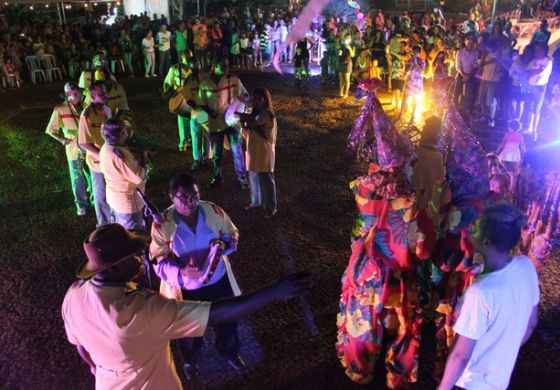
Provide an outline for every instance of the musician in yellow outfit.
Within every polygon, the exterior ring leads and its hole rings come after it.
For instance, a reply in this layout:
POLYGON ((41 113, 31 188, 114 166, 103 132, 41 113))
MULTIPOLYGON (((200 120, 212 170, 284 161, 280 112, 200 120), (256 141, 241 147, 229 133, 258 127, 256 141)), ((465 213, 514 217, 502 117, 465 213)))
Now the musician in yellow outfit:
MULTIPOLYGON (((183 52, 180 57, 180 61, 169 68, 169 70, 163 84, 163 91, 164 95, 170 98, 175 94, 182 94, 187 79, 191 76, 192 72, 188 64, 187 57, 187 53, 183 52)), ((183 151, 191 143, 190 136, 190 130, 187 134, 185 130, 189 125, 189 116, 178 115, 177 118, 178 122, 179 142, 179 150, 183 151)))
POLYGON ((226 123, 225 116, 227 109, 239 99, 241 101, 248 100, 248 93, 238 76, 229 72, 229 66, 227 60, 223 60, 214 66, 212 77, 216 85, 216 89, 209 99, 210 107, 213 112, 214 119, 210 116, 209 121, 210 138, 212 142, 213 158, 213 178, 208 186, 213 187, 223 183, 222 162, 224 139, 228 140, 233 157, 234 166, 238 182, 244 190, 248 187, 245 160, 243 149, 243 138, 239 127, 230 126, 226 123))
MULTIPOLYGON (((219 299, 240 294, 239 288, 233 276, 227 256, 236 250, 239 232, 227 214, 218 206, 210 202, 200 200, 199 187, 196 179, 187 174, 180 174, 171 180, 169 192, 173 205, 164 211, 163 224, 154 223, 152 227, 152 241, 150 245, 150 254, 157 262, 155 270, 161 281, 160 293, 169 298, 212 302, 219 299), (215 257, 219 261, 212 276, 205 274, 215 257), (218 248, 214 247, 217 241, 223 242, 223 246, 218 248), (209 276, 208 282, 204 283, 204 276, 209 276), (216 256, 209 256, 212 251, 216 256)), ((244 368, 244 363, 239 354, 239 341, 237 333, 237 322, 215 326, 216 340, 216 347, 219 353, 228 359, 228 363, 237 370, 244 368)), ((190 337, 177 340, 185 363, 183 369, 187 379, 191 380, 198 372, 198 362, 203 343, 201 337, 195 338, 190 337)))
POLYGON ((209 100, 214 93, 216 88, 215 84, 206 73, 200 71, 198 62, 190 61, 189 65, 192 71, 192 75, 186 80, 183 90, 183 94, 188 104, 191 108, 189 125, 191 134, 193 163, 190 170, 196 171, 202 167, 203 159, 210 160, 211 156, 211 150, 210 139, 208 131, 208 112, 209 100))
POLYGON ((85 215, 88 203, 88 197, 87 190, 90 179, 89 174, 85 168, 85 153, 79 149, 77 140, 79 123, 80 117, 83 107, 81 100, 82 94, 82 90, 72 82, 68 82, 64 87, 66 98, 62 103, 55 106, 45 132, 50 136, 65 146, 66 155, 69 169, 74 199, 79 217, 85 215))
MULTIPOLYGON (((108 78, 105 70, 99 69, 93 72, 93 82, 103 82, 107 91, 108 97, 107 105, 111 110, 112 114, 114 115, 118 112, 129 110, 126 92, 125 93, 124 87, 113 78, 108 78)), ((92 100, 89 88, 85 93, 85 98, 84 100, 86 105, 90 104, 92 100)))

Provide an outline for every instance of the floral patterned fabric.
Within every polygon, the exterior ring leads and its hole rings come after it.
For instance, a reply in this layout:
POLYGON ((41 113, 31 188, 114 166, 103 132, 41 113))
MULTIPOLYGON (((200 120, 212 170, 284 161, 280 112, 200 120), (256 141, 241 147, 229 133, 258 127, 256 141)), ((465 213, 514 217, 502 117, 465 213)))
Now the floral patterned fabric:
POLYGON ((378 169, 372 164, 369 175, 358 178, 350 184, 355 197, 359 212, 352 234, 352 254, 342 279, 342 292, 340 302, 340 311, 337 317, 338 336, 336 346, 337 354, 346 373, 354 382, 369 383, 373 378, 374 367, 381 351, 384 334, 396 335, 389 347, 385 361, 387 372, 387 387, 392 388, 403 388, 417 380, 421 320, 416 281, 414 249, 422 236, 417 230, 411 189, 398 191, 390 194, 384 191, 399 180, 399 176, 378 169))

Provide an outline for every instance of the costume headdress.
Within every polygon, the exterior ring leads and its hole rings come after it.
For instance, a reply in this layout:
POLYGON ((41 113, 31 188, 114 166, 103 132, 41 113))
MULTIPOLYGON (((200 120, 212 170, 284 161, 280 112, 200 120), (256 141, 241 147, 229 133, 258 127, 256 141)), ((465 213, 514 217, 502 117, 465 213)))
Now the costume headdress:
POLYGON ((360 114, 353 127, 348 140, 348 146, 350 150, 356 153, 358 159, 378 163, 380 167, 385 169, 392 168, 402 165, 411 158, 413 149, 412 144, 408 138, 399 133, 389 118, 384 111, 381 104, 376 95, 376 92, 381 85, 381 81, 376 78, 363 80, 359 84, 359 92, 356 94, 366 94, 366 101, 361 110, 360 114))

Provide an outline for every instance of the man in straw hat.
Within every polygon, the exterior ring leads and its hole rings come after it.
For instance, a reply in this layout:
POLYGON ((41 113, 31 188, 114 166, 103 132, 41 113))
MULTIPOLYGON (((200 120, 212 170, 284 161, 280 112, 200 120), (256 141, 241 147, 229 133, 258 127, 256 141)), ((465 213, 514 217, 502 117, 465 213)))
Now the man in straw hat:
POLYGON ((292 274, 250 294, 214 302, 175 301, 136 287, 132 280, 141 272, 141 254, 149 240, 148 236, 127 230, 117 224, 108 224, 97 229, 86 238, 83 245, 87 258, 77 270, 78 281, 71 286, 66 295, 62 307, 62 315, 69 341, 76 346, 79 354, 88 364, 96 379, 96 388, 136 388, 181 389, 181 383, 175 369, 169 344, 169 340, 188 336, 202 336, 207 326, 234 321, 251 313, 277 300, 286 300, 300 295, 310 282, 308 273, 292 274))

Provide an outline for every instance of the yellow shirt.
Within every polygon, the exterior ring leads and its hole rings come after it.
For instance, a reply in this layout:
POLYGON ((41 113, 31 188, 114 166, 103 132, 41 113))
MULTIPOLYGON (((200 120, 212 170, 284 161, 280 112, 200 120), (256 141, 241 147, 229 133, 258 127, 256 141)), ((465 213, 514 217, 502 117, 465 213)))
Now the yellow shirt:
MULTIPOLYGON (((101 133, 101 125, 111 118, 111 111, 108 106, 103 106, 100 108, 96 108, 92 105, 88 105, 83 111, 79 121, 78 144, 85 144, 90 143, 95 145, 96 147, 101 148, 104 143, 101 133)), ((91 170, 97 172, 101 172, 99 165, 99 159, 88 150, 86 153, 86 161, 91 170)))
POLYGON ((101 171, 104 175, 106 184, 106 196, 107 202, 114 211, 121 213, 135 213, 141 211, 144 206, 140 198, 134 189, 139 188, 143 191, 145 190, 146 174, 146 169, 140 166, 139 163, 127 147, 117 147, 104 144, 101 148, 99 156, 100 163, 99 166, 101 171), (117 148, 122 157, 115 152, 117 148))
MULTIPOLYGON (((123 86, 119 83, 115 81, 112 81, 112 87, 107 89, 108 97, 108 101, 107 105, 110 109, 113 114, 115 114, 117 110, 121 111, 129 109, 126 93, 123 86)), ((91 104, 91 95, 88 89, 84 94, 85 98, 84 99, 85 104, 87 105, 91 104)))
POLYGON ((259 172, 273 172, 275 165, 275 147, 277 135, 277 125, 276 118, 268 111, 264 111, 256 117, 256 125, 264 127, 265 138, 253 130, 249 129, 247 143, 246 162, 248 171, 259 172))
POLYGON ((180 302, 141 290, 136 290, 133 283, 123 286, 99 286, 96 281, 87 281, 82 285, 76 283, 70 287, 63 301, 62 314, 67 336, 70 343, 83 346, 89 353, 96 366, 96 389, 182 389, 180 380, 176 372, 169 344, 169 340, 186 337, 202 337, 207 326, 211 303, 186 301, 180 302))
POLYGON ((80 107, 76 107, 67 100, 54 107, 52 115, 45 131, 46 133, 58 136, 62 135, 67 138, 73 141, 65 146, 66 154, 68 161, 73 161, 86 156, 78 147, 78 130, 81 111, 80 107))

